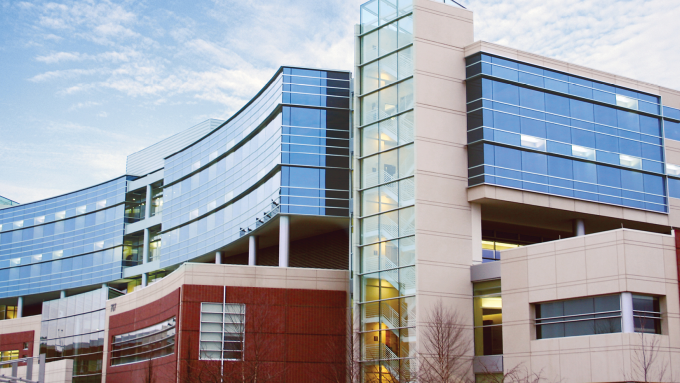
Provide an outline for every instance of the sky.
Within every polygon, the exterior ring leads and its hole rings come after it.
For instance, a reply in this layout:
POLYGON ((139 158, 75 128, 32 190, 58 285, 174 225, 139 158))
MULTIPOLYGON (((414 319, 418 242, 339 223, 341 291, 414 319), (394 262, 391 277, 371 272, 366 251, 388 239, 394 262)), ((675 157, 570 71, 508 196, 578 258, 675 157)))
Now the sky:
MULTIPOLYGON (((100 1, 96 0, 48 1, 0 1, 0 195, 22 203, 43 199, 94 185, 125 174, 126 156, 209 118, 226 119, 243 106, 269 80, 279 66, 286 65, 352 70, 353 63, 353 25, 359 21, 359 6, 364 0, 279 0, 275 1, 227 0, 100 1)), ((623 0, 531 0, 511 1, 489 0, 458 0, 474 13, 475 38, 680 90, 680 0, 627 1, 623 0)))

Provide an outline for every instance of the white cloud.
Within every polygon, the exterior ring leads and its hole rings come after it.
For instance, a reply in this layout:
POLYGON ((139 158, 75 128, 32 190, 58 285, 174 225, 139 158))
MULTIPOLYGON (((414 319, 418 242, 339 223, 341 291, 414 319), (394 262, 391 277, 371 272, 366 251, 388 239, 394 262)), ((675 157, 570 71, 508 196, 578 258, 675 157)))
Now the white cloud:
POLYGON ((80 109, 103 105, 99 102, 88 101, 86 102, 80 102, 71 106, 68 110, 69 111, 74 111, 80 109))

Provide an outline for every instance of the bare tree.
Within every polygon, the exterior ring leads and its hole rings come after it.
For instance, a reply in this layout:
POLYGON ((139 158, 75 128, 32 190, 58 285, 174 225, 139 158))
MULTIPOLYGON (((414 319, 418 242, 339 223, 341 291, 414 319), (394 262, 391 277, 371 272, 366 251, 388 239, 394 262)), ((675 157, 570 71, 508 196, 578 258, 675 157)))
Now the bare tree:
MULTIPOLYGON (((668 362, 660 358, 661 348, 660 342, 661 338, 655 334, 651 334, 643 332, 638 332, 640 342, 639 346, 634 346, 634 350, 631 356, 631 374, 623 374, 627 380, 643 382, 662 382, 666 376, 668 371, 668 362)), ((644 329, 646 320, 641 318, 640 326, 644 329)))
MULTIPOLYGON (((485 371, 480 380, 484 383, 535 383, 548 382, 549 380, 544 377, 543 369, 538 372, 531 372, 522 362, 512 368, 501 373, 492 373, 486 366, 482 365, 482 369, 485 371)), ((559 380, 550 380, 550 382, 559 382, 559 380)))
POLYGON ((429 313, 426 317, 421 336, 423 352, 419 353, 418 358, 417 381, 423 383, 458 383, 471 381, 472 371, 472 357, 471 353, 473 343, 470 329, 464 325, 460 313, 450 308, 445 308, 440 301, 429 313))

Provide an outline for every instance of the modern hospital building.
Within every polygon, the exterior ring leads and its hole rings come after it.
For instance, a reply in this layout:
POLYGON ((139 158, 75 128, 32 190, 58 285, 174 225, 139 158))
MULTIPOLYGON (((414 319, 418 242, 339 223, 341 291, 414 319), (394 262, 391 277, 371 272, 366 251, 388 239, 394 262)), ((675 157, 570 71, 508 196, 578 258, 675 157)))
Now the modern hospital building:
POLYGON ((462 331, 461 380, 524 382, 517 374, 564 382, 677 382, 680 377, 680 233, 673 228, 680 225, 680 91, 473 39, 473 13, 447 0, 371 0, 360 7, 360 24, 355 27, 355 67, 351 70, 281 67, 246 105, 226 121, 208 120, 128 156, 126 174, 86 189, 23 205, 0 197, 0 365, 0 382, 15 373, 25 377, 28 359, 45 355, 45 375, 23 381, 60 382, 266 382, 426 382, 424 368, 432 357, 432 313, 450 313, 462 331))

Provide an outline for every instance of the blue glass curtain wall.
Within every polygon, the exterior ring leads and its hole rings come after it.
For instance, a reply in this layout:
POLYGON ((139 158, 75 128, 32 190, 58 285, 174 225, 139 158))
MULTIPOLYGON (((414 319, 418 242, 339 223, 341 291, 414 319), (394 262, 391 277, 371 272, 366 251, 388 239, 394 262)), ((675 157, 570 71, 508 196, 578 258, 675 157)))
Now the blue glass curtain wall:
POLYGON ((662 120, 659 97, 483 54, 468 57, 468 76, 475 76, 467 81, 469 164, 469 186, 485 183, 667 213, 667 202, 663 139, 674 121, 662 120))
POLYGON ((166 173, 175 174, 164 190, 162 267, 186 261, 214 250, 237 239, 278 213, 349 216, 349 87, 349 73, 320 71, 295 68, 283 68, 260 94, 233 118, 196 144, 166 159, 166 173))
POLYGON ((660 97, 576 76, 566 74, 540 67, 480 53, 466 58, 466 76, 469 78, 479 74, 489 75, 511 81, 598 101, 658 115, 660 111, 660 97))
POLYGON ((662 212, 667 212, 664 177, 657 175, 546 154, 486 143, 480 143, 469 147, 469 186, 485 183, 581 199, 662 212))
POLYGON ((0 297, 9 297, 78 287, 107 282, 122 277, 121 259, 124 228, 124 205, 127 177, 122 177, 103 184, 59 197, 6 209, 1 212, 3 221, 0 236, 0 297))

